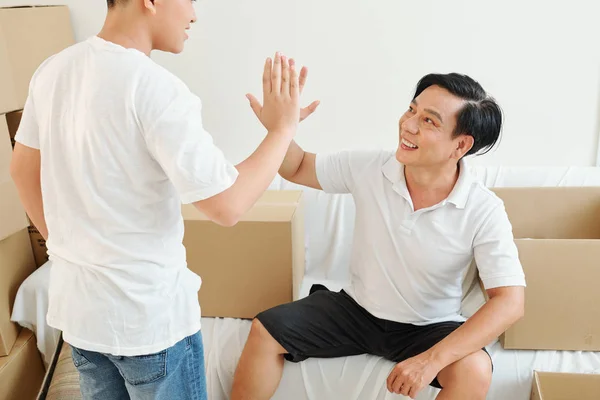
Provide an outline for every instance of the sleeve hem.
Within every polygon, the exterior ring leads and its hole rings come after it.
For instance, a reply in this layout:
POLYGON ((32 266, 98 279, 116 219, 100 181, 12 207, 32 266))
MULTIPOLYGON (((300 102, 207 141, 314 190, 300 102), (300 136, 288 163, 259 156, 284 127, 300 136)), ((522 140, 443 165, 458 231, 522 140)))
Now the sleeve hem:
POLYGON ((37 143, 32 143, 36 141, 31 140, 33 141, 24 140, 22 136, 22 135, 17 134, 15 137, 15 142, 17 142, 25 146, 35 149, 39 150, 40 148, 39 144, 37 143))
POLYGON ((211 186, 204 189, 186 193, 180 195, 181 202, 184 204, 190 204, 199 201, 207 199, 221 193, 226 190, 230 188, 235 182, 237 178, 237 175, 231 177, 229 181, 220 183, 221 184, 211 186))
POLYGON ((482 281, 486 290, 500 287, 519 286, 526 287, 526 283, 524 275, 515 275, 513 276, 506 276, 483 279, 482 277, 482 281))

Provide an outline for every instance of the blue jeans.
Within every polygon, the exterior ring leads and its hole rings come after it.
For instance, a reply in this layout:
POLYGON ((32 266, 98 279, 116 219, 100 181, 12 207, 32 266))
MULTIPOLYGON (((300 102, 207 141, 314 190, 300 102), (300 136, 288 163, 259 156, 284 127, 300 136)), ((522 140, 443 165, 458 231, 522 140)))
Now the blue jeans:
POLYGON ((207 393, 202 336, 199 331, 197 334, 187 337, 172 347, 155 354, 131 357, 116 356, 83 350, 72 346, 72 357, 75 365, 80 375, 80 387, 84 400, 119 400, 123 399, 146 400, 161 400, 165 399, 182 400, 208 400, 207 393))

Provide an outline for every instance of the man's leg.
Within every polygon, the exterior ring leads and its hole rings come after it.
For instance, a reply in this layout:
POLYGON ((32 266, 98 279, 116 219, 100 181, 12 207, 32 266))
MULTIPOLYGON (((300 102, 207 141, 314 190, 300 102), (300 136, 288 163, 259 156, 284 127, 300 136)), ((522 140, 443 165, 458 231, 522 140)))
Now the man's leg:
POLYGON ((280 382, 284 366, 284 356, 287 352, 269 333, 258 319, 253 320, 251 330, 238 364, 235 374, 231 400, 240 400, 270 399, 274 394, 280 382))
POLYGON ((207 393, 202 336, 199 332, 182 340, 173 346, 163 351, 154 354, 134 357, 122 357, 108 356, 120 370, 125 379, 128 392, 132 400, 165 400, 169 399, 188 400, 207 400, 207 393))
POLYGON ((103 354, 82 350, 71 346, 73 362, 79 373, 80 388, 83 400, 103 400, 107 399, 124 400, 128 400, 129 396, 125 385, 125 381, 113 363, 103 354))
POLYGON ((444 368, 438 375, 438 380, 443 389, 439 394, 437 400, 456 400, 460 399, 469 400, 485 400, 491 382, 492 374, 492 367, 490 358, 488 354, 482 350, 480 350, 444 368))
POLYGON ((231 400, 267 400, 273 396, 281 379, 284 359, 294 362, 300 362, 310 357, 331 358, 367 353, 369 344, 374 342, 381 328, 377 326, 377 320, 369 314, 344 292, 337 293, 326 290, 319 290, 305 298, 295 302, 279 306, 259 314, 254 322, 235 374, 231 400))

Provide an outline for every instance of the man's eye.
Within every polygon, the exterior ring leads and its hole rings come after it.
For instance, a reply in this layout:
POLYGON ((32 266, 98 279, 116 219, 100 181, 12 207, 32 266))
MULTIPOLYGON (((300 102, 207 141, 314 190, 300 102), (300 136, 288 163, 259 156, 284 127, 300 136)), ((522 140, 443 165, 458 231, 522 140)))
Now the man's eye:
POLYGON ((424 120, 425 122, 429 124, 433 124, 434 123, 432 119, 431 121, 431 119, 426 117, 424 120))

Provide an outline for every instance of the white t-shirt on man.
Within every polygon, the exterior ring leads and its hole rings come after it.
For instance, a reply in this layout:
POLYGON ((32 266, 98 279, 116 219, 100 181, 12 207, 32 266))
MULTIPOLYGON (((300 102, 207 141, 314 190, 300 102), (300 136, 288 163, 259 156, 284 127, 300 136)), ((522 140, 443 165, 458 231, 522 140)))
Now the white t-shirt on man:
POLYGON ((200 329, 200 310, 197 294, 202 280, 187 268, 185 248, 182 244, 184 229, 180 203, 190 203, 208 198, 229 188, 237 178, 237 170, 214 145, 211 136, 203 129, 200 100, 180 80, 139 51, 125 48, 94 36, 44 61, 34 76, 16 140, 24 145, 41 150, 41 179, 45 216, 49 232, 47 247, 52 263, 48 324, 63 331, 67 343, 91 351, 127 356, 155 353, 171 346, 200 329))
POLYGON ((463 158, 459 165, 459 178, 447 199, 431 207, 415 211, 406 183, 403 165, 397 161, 393 152, 381 151, 344 151, 339 153, 318 155, 316 161, 317 178, 324 191, 331 193, 351 193, 357 208, 350 268, 352 283, 345 289, 359 304, 376 317, 398 322, 424 325, 447 321, 465 321, 460 313, 466 278, 473 277, 469 267, 474 257, 482 281, 486 289, 508 286, 525 286, 525 278, 513 237, 512 228, 502 202, 498 197, 470 174, 463 158))

